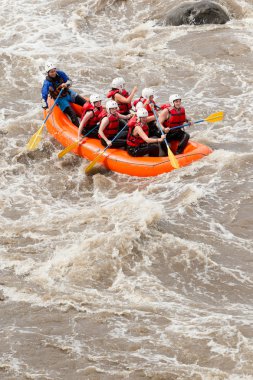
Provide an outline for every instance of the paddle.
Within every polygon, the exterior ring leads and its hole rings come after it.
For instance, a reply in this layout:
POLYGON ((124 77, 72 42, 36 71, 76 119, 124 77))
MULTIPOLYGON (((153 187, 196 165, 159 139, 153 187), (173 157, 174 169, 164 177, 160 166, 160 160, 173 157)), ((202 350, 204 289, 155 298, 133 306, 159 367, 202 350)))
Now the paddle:
MULTIPOLYGON (((98 161, 99 159, 103 154, 103 153, 111 146, 107 145, 104 150, 100 153, 98 155, 85 169, 85 173, 88 174, 88 173, 94 166, 98 161)), ((121 133, 127 126, 127 123, 116 135, 111 141, 112 142, 116 140, 121 133)))
MULTIPOLYGON (((74 142, 58 153, 58 158, 62 158, 66 154, 72 150, 76 147, 78 146, 79 142, 79 140, 78 140, 74 142)), ((99 126, 95 125, 95 127, 86 134, 83 136, 86 137, 99 126)), ((81 143, 83 143, 83 138, 82 141, 81 143)))
POLYGON ((42 138, 42 135, 43 129, 46 123, 54 108, 64 88, 62 88, 59 93, 54 103, 51 108, 50 108, 46 118, 45 119, 42 125, 38 130, 31 138, 27 144, 26 147, 28 150, 35 150, 38 146, 42 138))
MULTIPOLYGON (((165 141, 167 148, 168 152, 168 156, 172 166, 176 169, 180 168, 179 162, 178 161, 171 150, 166 139, 163 140, 165 141)), ((164 135, 164 133, 162 127, 158 118, 157 112, 156 111, 152 105, 151 104, 151 108, 153 112, 158 126, 162 134, 164 135)))
MULTIPOLYGON (((223 120, 224 112, 220 111, 222 112, 219 112, 209 115, 207 118, 198 120, 199 121, 195 121, 194 124, 200 123, 205 121, 210 122, 217 122, 223 120)), ((190 125, 190 123, 188 123, 186 124, 170 128, 170 132, 172 130, 186 127, 190 125)))

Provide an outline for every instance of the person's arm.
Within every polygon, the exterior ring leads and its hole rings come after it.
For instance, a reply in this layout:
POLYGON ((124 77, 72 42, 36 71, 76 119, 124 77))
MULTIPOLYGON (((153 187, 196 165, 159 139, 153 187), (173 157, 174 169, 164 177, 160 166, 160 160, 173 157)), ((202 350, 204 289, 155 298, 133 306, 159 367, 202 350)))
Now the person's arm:
POLYGON ((45 80, 42 87, 41 92, 42 98, 41 100, 42 108, 46 109, 48 108, 47 97, 48 99, 49 87, 49 82, 46 80, 45 80))
POLYGON ((59 87, 59 88, 63 88, 70 87, 72 85, 72 81, 65 72, 61 71, 57 71, 58 75, 64 80, 64 84, 63 82, 59 87))
POLYGON ((167 133, 169 132, 169 128, 165 128, 163 124, 165 121, 166 120, 168 119, 169 115, 169 111, 168 109, 164 109, 159 115, 159 118, 158 119, 161 125, 164 132, 167 133))
POLYGON ((86 112, 86 113, 81 121, 81 122, 78 129, 78 136, 79 144, 83 138, 81 135, 83 129, 87 123, 90 118, 92 117, 93 113, 92 111, 90 111, 86 112))
POLYGON ((124 114, 117 113, 119 118, 122 119, 129 120, 133 115, 132 114, 126 115, 122 115, 124 114))
POLYGON ((186 117, 186 123, 189 123, 190 126, 194 125, 194 120, 193 120, 185 115, 186 117))
POLYGON ((163 135, 159 138, 152 138, 148 137, 141 127, 140 126, 136 126, 134 130, 134 132, 138 132, 136 133, 147 143, 155 143, 162 142, 165 138, 167 136, 163 135))
POLYGON ((137 86, 135 86, 130 94, 127 98, 120 94, 121 93, 116 93, 114 97, 115 97, 115 100, 121 103, 127 103, 127 104, 131 103, 134 96, 137 91, 137 86))
POLYGON ((99 130, 98 132, 99 134, 107 144, 109 146, 113 145, 112 144, 112 142, 108 139, 107 138, 104 133, 105 132, 103 132, 108 125, 109 123, 109 119, 107 116, 103 118, 100 124, 99 130))
POLYGON ((149 116, 147 118, 147 123, 152 122, 150 121, 155 121, 155 116, 153 115, 149 116))

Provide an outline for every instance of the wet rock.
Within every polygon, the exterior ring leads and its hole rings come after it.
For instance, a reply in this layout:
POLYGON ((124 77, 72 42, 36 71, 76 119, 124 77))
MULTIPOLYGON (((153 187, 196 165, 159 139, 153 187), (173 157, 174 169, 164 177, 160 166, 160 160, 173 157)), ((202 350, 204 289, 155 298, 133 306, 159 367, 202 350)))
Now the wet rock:
POLYGON ((211 1, 205 0, 197 2, 191 2, 183 4, 171 10, 167 15, 165 21, 165 25, 170 25, 177 26, 185 24, 195 25, 210 24, 224 24, 229 21, 229 17, 225 10, 219 5, 211 1))

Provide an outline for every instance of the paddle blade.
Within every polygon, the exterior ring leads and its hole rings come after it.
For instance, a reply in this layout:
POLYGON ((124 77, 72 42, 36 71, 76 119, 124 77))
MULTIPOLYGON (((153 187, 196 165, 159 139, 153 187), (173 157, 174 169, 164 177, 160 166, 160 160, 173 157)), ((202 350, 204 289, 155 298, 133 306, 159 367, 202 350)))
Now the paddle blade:
POLYGON ((223 120, 224 112, 218 112, 210 115, 206 118, 204 120, 208 122, 217 122, 223 120))
POLYGON ((79 142, 77 141, 73 143, 66 147, 65 149, 58 153, 58 158, 61 158, 65 156, 65 154, 66 154, 72 150, 76 147, 77 147, 79 142))
POLYGON ((42 136, 43 128, 45 124, 43 124, 38 130, 31 138, 29 141, 26 146, 27 150, 33 150, 37 149, 38 146, 42 138, 42 136))
POLYGON ((178 161, 169 147, 170 146, 167 146, 168 152, 168 156, 170 160, 172 167, 176 169, 180 168, 179 162, 178 161))
POLYGON ((85 174, 88 174, 89 172, 95 165, 98 161, 100 157, 104 152, 105 151, 101 152, 89 165, 85 168, 85 174))

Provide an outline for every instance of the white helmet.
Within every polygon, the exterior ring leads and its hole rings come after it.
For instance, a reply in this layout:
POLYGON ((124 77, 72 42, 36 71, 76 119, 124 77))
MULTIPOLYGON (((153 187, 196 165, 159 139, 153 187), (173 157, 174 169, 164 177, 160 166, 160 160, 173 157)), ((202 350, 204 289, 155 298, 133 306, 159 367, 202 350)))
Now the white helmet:
POLYGON ((144 104, 140 101, 136 104, 135 109, 137 110, 143 108, 144 108, 144 104))
POLYGON ((142 97, 145 99, 149 99, 150 96, 154 96, 155 94, 154 90, 150 88, 144 88, 142 91, 142 97))
POLYGON ((137 117, 139 118, 148 117, 148 111, 144 108, 139 108, 137 111, 137 117))
POLYGON ((174 101, 177 100, 181 100, 181 96, 177 94, 174 94, 170 96, 169 99, 169 103, 172 105, 174 105, 174 101))
POLYGON ((113 80, 111 84, 111 87, 114 88, 119 89, 123 89, 125 84, 125 82, 124 78, 120 77, 118 77, 114 79, 113 80))
POLYGON ((45 65, 45 71, 47 74, 50 70, 55 69, 56 69, 56 67, 53 63, 49 62, 48 61, 45 65))
POLYGON ((94 106, 94 103, 102 100, 102 96, 98 94, 91 94, 90 97, 90 103, 93 103, 94 106))
POLYGON ((110 100, 106 102, 106 109, 108 113, 110 113, 110 109, 117 108, 118 110, 118 105, 116 101, 112 100, 110 100))

